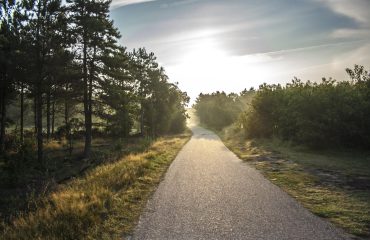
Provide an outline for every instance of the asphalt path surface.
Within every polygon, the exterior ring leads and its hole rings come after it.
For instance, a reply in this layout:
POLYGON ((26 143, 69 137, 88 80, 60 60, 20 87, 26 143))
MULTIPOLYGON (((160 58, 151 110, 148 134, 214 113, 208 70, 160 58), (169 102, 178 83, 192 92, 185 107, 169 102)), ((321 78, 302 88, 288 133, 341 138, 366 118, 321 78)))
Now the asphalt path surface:
POLYGON ((132 237, 134 239, 252 239, 268 240, 273 239, 304 239, 311 240, 318 239, 323 240, 350 239, 348 235, 328 222, 312 214, 298 203, 286 193, 263 177, 259 172, 242 161, 226 148, 217 135, 200 127, 192 126, 193 136, 180 152, 172 164, 147 206, 132 237))

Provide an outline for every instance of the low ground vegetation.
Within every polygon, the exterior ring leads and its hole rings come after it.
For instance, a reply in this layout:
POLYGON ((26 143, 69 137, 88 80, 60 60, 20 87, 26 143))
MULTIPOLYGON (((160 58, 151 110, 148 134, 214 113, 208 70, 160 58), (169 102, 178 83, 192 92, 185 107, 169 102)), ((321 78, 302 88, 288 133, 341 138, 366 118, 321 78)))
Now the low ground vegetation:
MULTIPOLYGON (((190 131, 184 134, 161 137, 148 146, 146 150, 129 154, 115 161, 101 165, 88 171, 84 176, 76 178, 63 185, 58 186, 56 190, 36 200, 34 204, 38 207, 24 214, 13 217, 10 222, 1 224, 2 236, 6 239, 121 239, 131 233, 147 200, 169 165, 182 147, 190 137, 190 131)), ((112 142, 119 148, 120 143, 112 142)))
POLYGON ((83 158, 83 140, 75 139, 72 151, 66 140, 58 141, 52 141, 45 145, 45 160, 41 168, 35 156, 35 150, 27 148, 23 150, 24 157, 20 157, 18 151, 8 155, 0 165, 0 215, 5 222, 16 215, 21 211, 26 211, 33 208, 32 203, 36 199, 44 196, 55 189, 58 185, 66 182, 75 177, 79 177, 85 172, 101 164, 112 162, 126 155, 144 151, 150 146, 154 139, 150 138, 135 137, 114 139, 114 138, 101 137, 93 140, 93 150, 90 158, 83 158))
POLYGON ((370 201, 370 170, 369 151, 339 150, 313 150, 303 146, 299 146, 276 139, 246 139, 236 126, 231 126, 218 133, 227 147, 239 156, 238 157, 262 172, 266 178, 280 187, 318 216, 326 218, 338 226, 343 228, 350 233, 361 237, 370 238, 370 201))

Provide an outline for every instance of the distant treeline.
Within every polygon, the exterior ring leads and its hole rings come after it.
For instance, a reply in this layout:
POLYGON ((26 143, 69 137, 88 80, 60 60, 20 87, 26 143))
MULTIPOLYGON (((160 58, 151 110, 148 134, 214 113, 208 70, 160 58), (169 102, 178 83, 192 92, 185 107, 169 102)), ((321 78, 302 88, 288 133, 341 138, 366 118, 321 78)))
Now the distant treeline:
POLYGON ((232 94, 217 93, 206 95, 201 94, 196 101, 195 107, 202 123, 213 128, 220 129, 232 123, 238 125, 246 137, 266 138, 275 137, 316 148, 331 147, 354 147, 369 148, 370 144, 370 76, 363 66, 355 65, 354 69, 346 69, 351 79, 350 81, 339 81, 323 78, 320 83, 310 82, 303 82, 296 78, 284 86, 277 84, 270 85, 266 84, 261 85, 254 95, 247 107, 240 107, 239 99, 244 93, 238 95, 232 94), (220 103, 222 98, 227 100, 220 103), (214 121, 220 121, 216 125, 214 121))
POLYGON ((91 151, 91 142, 94 131, 124 137, 129 135, 135 125, 141 135, 154 137, 163 134, 184 131, 186 119, 185 107, 189 99, 186 93, 179 90, 178 86, 169 82, 164 70, 156 61, 155 55, 142 48, 129 52, 117 43, 120 35, 109 16, 110 1, 67 0, 64 6, 60 0, 24 0, 22 1, 1 1, 0 12, 0 144, 0 155, 9 150, 19 150, 24 143, 26 136, 34 136, 39 160, 43 160, 43 143, 61 134, 69 140, 76 132, 82 133, 85 140, 84 156, 88 157, 91 151), (30 135, 25 127, 26 107, 32 102, 32 107, 34 127, 30 135), (7 114, 15 105, 19 106, 19 119, 10 119, 7 114), (63 124, 56 125, 56 115, 63 115, 63 124), (17 131, 12 134, 7 130, 12 125, 17 125, 17 131))
POLYGON ((199 117, 200 123, 217 130, 221 130, 225 127, 230 125, 237 121, 241 113, 248 108, 248 104, 250 103, 252 99, 255 94, 255 90, 252 88, 248 90, 246 89, 239 94, 233 93, 227 94, 224 92, 217 92, 209 94, 200 94, 196 100, 194 107, 196 110, 197 116, 199 117))

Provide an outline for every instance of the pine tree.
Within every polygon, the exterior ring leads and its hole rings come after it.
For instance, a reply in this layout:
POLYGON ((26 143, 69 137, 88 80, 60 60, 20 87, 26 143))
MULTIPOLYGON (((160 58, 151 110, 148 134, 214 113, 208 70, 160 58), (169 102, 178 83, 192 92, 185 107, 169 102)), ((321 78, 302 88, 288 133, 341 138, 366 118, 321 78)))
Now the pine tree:
POLYGON ((32 74, 32 85, 31 89, 34 97, 35 115, 35 126, 37 137, 37 154, 39 162, 42 162, 43 158, 43 105, 44 101, 43 97, 45 93, 49 92, 50 86, 46 80, 50 77, 47 71, 52 59, 53 59, 56 48, 55 42, 59 38, 60 16, 62 15, 61 0, 28 0, 23 2, 28 23, 25 27, 26 39, 30 53, 31 64, 29 67, 32 74))
POLYGON ((103 105, 100 108, 99 114, 98 116, 107 121, 107 130, 114 135, 119 136, 128 137, 133 124, 133 119, 132 115, 134 114, 136 105, 135 106, 136 97, 134 93, 134 84, 133 79, 130 73, 130 58, 125 48, 120 48, 120 50, 113 54, 107 54, 104 58, 104 68, 102 74, 103 76, 100 82, 101 90, 99 96, 103 105))
POLYGON ((132 65, 132 73, 134 78, 136 82, 137 89, 136 89, 140 103, 140 131, 141 135, 146 135, 145 127, 146 115, 151 115, 145 111, 146 106, 148 103, 148 98, 151 94, 150 83, 151 80, 149 74, 150 71, 153 71, 158 68, 158 64, 155 56, 152 52, 148 53, 145 48, 139 48, 138 50, 134 49, 131 55, 133 60, 132 65))
POLYGON ((16 65, 16 50, 18 46, 18 41, 16 32, 18 31, 17 22, 17 6, 15 1, 2 1, 0 8, 0 77, 0 154, 5 151, 5 137, 7 121, 7 106, 12 98, 14 97, 15 89, 15 85, 16 65))
POLYGON ((76 41, 75 47, 77 51, 78 56, 77 58, 82 68, 83 75, 82 79, 83 91, 83 96, 85 123, 85 141, 84 156, 89 157, 91 151, 92 131, 93 95, 99 72, 101 71, 103 63, 102 60, 102 56, 108 52, 113 52, 116 48, 116 39, 120 37, 117 29, 113 26, 113 22, 109 18, 109 11, 110 1, 78 0, 69 0, 67 1, 71 17, 73 34, 76 41))

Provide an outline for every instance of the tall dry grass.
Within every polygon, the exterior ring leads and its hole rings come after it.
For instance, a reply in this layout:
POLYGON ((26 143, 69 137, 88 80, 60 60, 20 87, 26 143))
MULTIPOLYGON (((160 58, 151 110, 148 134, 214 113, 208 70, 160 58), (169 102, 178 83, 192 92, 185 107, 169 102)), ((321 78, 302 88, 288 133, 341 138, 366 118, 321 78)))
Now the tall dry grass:
POLYGON ((17 217, 9 224, 2 223, 3 239, 120 239, 132 231, 150 194, 159 182, 163 174, 178 152, 189 138, 190 134, 185 134, 162 138, 154 142, 146 152, 129 155, 116 162, 100 166, 90 171, 83 177, 71 181, 40 201, 35 211, 17 217))

